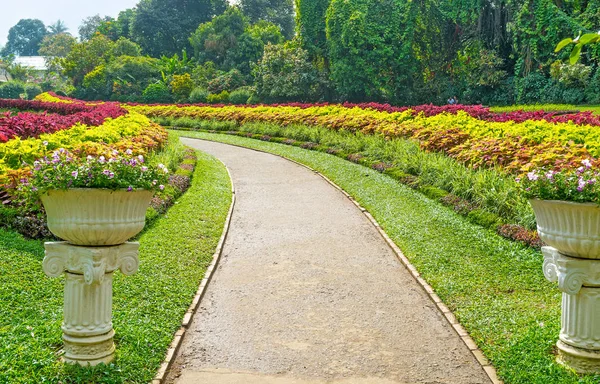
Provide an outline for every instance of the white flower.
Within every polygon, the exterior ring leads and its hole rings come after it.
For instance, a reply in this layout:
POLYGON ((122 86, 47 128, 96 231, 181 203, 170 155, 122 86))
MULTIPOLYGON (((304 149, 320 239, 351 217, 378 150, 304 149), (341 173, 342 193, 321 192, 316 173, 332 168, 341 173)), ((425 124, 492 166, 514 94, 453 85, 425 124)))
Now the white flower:
POLYGON ((127 149, 125 153, 128 155, 132 155, 133 151, 131 149, 127 149))
POLYGON ((583 161, 582 159, 582 164, 587 168, 591 168, 592 166, 592 164, 590 160, 588 159, 584 159, 583 161))

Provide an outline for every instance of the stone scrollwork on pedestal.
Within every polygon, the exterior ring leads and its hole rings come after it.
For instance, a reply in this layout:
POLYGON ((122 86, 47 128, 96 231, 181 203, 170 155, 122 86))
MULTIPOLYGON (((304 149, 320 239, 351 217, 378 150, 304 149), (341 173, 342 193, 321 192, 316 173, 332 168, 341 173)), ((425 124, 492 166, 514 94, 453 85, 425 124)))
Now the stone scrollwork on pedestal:
POLYGON ((552 247, 543 247, 542 252, 544 256, 543 268, 545 277, 552 282, 558 282, 559 289, 565 293, 574 295, 578 293, 583 286, 590 287, 600 287, 600 260, 592 259, 584 259, 576 258, 564 255, 552 247))
POLYGON ((138 254, 139 244, 134 242, 113 246, 92 247, 75 245, 65 242, 49 242, 45 244, 46 254, 43 263, 43 271, 50 277, 56 277, 66 273, 64 299, 64 320, 62 325, 64 346, 64 361, 84 365, 95 365, 101 363, 107 363, 113 360, 115 350, 113 340, 114 333, 112 323, 112 290, 113 272, 119 269, 126 275, 133 275, 138 269, 139 263, 138 254))
POLYGON ((546 278, 552 282, 558 282, 559 289, 563 292, 561 330, 557 345, 559 352, 558 361, 574 369, 580 373, 592 373, 600 371, 600 320, 596 315, 600 309, 600 259, 584 259, 567 256, 552 247, 543 247, 542 252, 544 256, 543 270, 546 278))
POLYGON ((139 264, 138 253, 139 247, 139 243, 132 242, 114 246, 100 247, 90 247, 73 245, 66 242, 49 242, 45 244, 45 257, 43 263, 43 269, 47 276, 52 277, 58 277, 64 272, 83 275, 86 284, 101 283, 105 275, 119 269, 126 275, 131 275, 138 271, 139 264))

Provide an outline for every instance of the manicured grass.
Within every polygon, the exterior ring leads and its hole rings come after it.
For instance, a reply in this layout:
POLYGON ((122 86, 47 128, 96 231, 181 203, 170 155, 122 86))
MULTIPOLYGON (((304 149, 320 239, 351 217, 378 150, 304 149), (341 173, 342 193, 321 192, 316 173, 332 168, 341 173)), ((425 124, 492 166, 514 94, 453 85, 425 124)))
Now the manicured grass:
POLYGON ((16 233, 0 229, 0 383, 147 383, 152 380, 185 313, 211 260, 222 231, 231 200, 231 184, 226 170, 220 162, 200 152, 191 187, 164 216, 157 220, 140 238, 140 269, 137 274, 126 278, 116 272, 114 284, 114 327, 116 331, 117 359, 113 365, 102 365, 92 369, 63 365, 58 361, 61 344, 61 337, 63 278, 49 279, 42 273, 43 243, 36 241, 26 240, 16 233))
MULTIPOLYGON (((515 176, 504 173, 499 169, 478 168, 473 169, 442 153, 426 151, 415 140, 403 138, 390 139, 382 135, 329 129, 324 127, 300 125, 279 125, 267 123, 246 123, 238 125, 232 122, 219 122, 186 118, 172 119, 163 117, 156 119, 159 123, 196 130, 224 132, 276 142, 282 142, 304 147, 313 147, 322 152, 333 153, 340 158, 349 158, 356 162, 382 171, 433 198, 446 201, 448 205, 455 205, 458 211, 470 217, 473 222, 502 232, 503 224, 517 224, 528 230, 535 230, 535 220, 533 212, 527 200, 521 195, 515 176), (452 203, 457 196, 461 202, 452 203)), ((523 236, 515 235, 517 239, 523 236)))
POLYGON ((492 232, 474 224, 438 203, 378 172, 325 153, 279 144, 235 136, 194 132, 180 132, 181 136, 193 137, 233 144, 270 152, 304 163, 324 174, 353 196, 373 215, 455 314, 497 369, 500 376, 507 384, 599 383, 600 376, 578 376, 555 363, 553 354, 560 327, 560 293, 556 286, 543 278, 541 253, 504 239, 492 232))

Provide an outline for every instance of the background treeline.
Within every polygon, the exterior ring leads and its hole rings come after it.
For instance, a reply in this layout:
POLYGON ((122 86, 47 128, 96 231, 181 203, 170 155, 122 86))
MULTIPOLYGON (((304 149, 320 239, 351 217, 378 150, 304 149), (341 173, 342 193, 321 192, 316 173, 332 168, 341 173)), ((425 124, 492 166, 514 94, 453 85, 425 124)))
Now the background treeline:
MULTIPOLYGON (((144 102, 243 103, 301 101, 374 101, 405 105, 428 103, 441 104, 454 95, 463 103, 503 104, 524 103, 600 103, 599 47, 589 47, 578 65, 564 64, 567 53, 554 54, 554 47, 563 38, 600 29, 600 0, 294 0, 240 0, 233 7, 225 0, 141 0, 135 8, 122 11, 116 19, 97 15, 84 20, 79 30, 79 40, 71 36, 59 22, 46 28, 40 20, 22 20, 10 30, 7 44, 2 51, 2 64, 18 83, 37 83, 42 90, 55 90, 78 98, 144 102), (50 71, 40 78, 11 63, 11 55, 36 55, 46 55, 50 71)), ((36 93, 16 85, 0 85, 0 98, 36 93)))

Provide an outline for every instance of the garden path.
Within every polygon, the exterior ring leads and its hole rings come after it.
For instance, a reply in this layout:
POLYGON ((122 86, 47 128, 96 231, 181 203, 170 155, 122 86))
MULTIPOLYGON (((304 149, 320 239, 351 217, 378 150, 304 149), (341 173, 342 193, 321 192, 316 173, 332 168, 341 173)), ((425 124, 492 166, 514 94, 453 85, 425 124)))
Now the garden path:
POLYGON ((391 249, 370 222, 353 203, 319 176, 296 164, 272 155, 227 145, 191 139, 182 139, 185 144, 213 155, 222 160, 230 170, 236 190, 236 201, 229 234, 224 246, 222 259, 185 337, 167 382, 226 384, 318 384, 322 383, 371 384, 416 383, 491 383, 481 366, 425 292, 398 260, 391 249))

